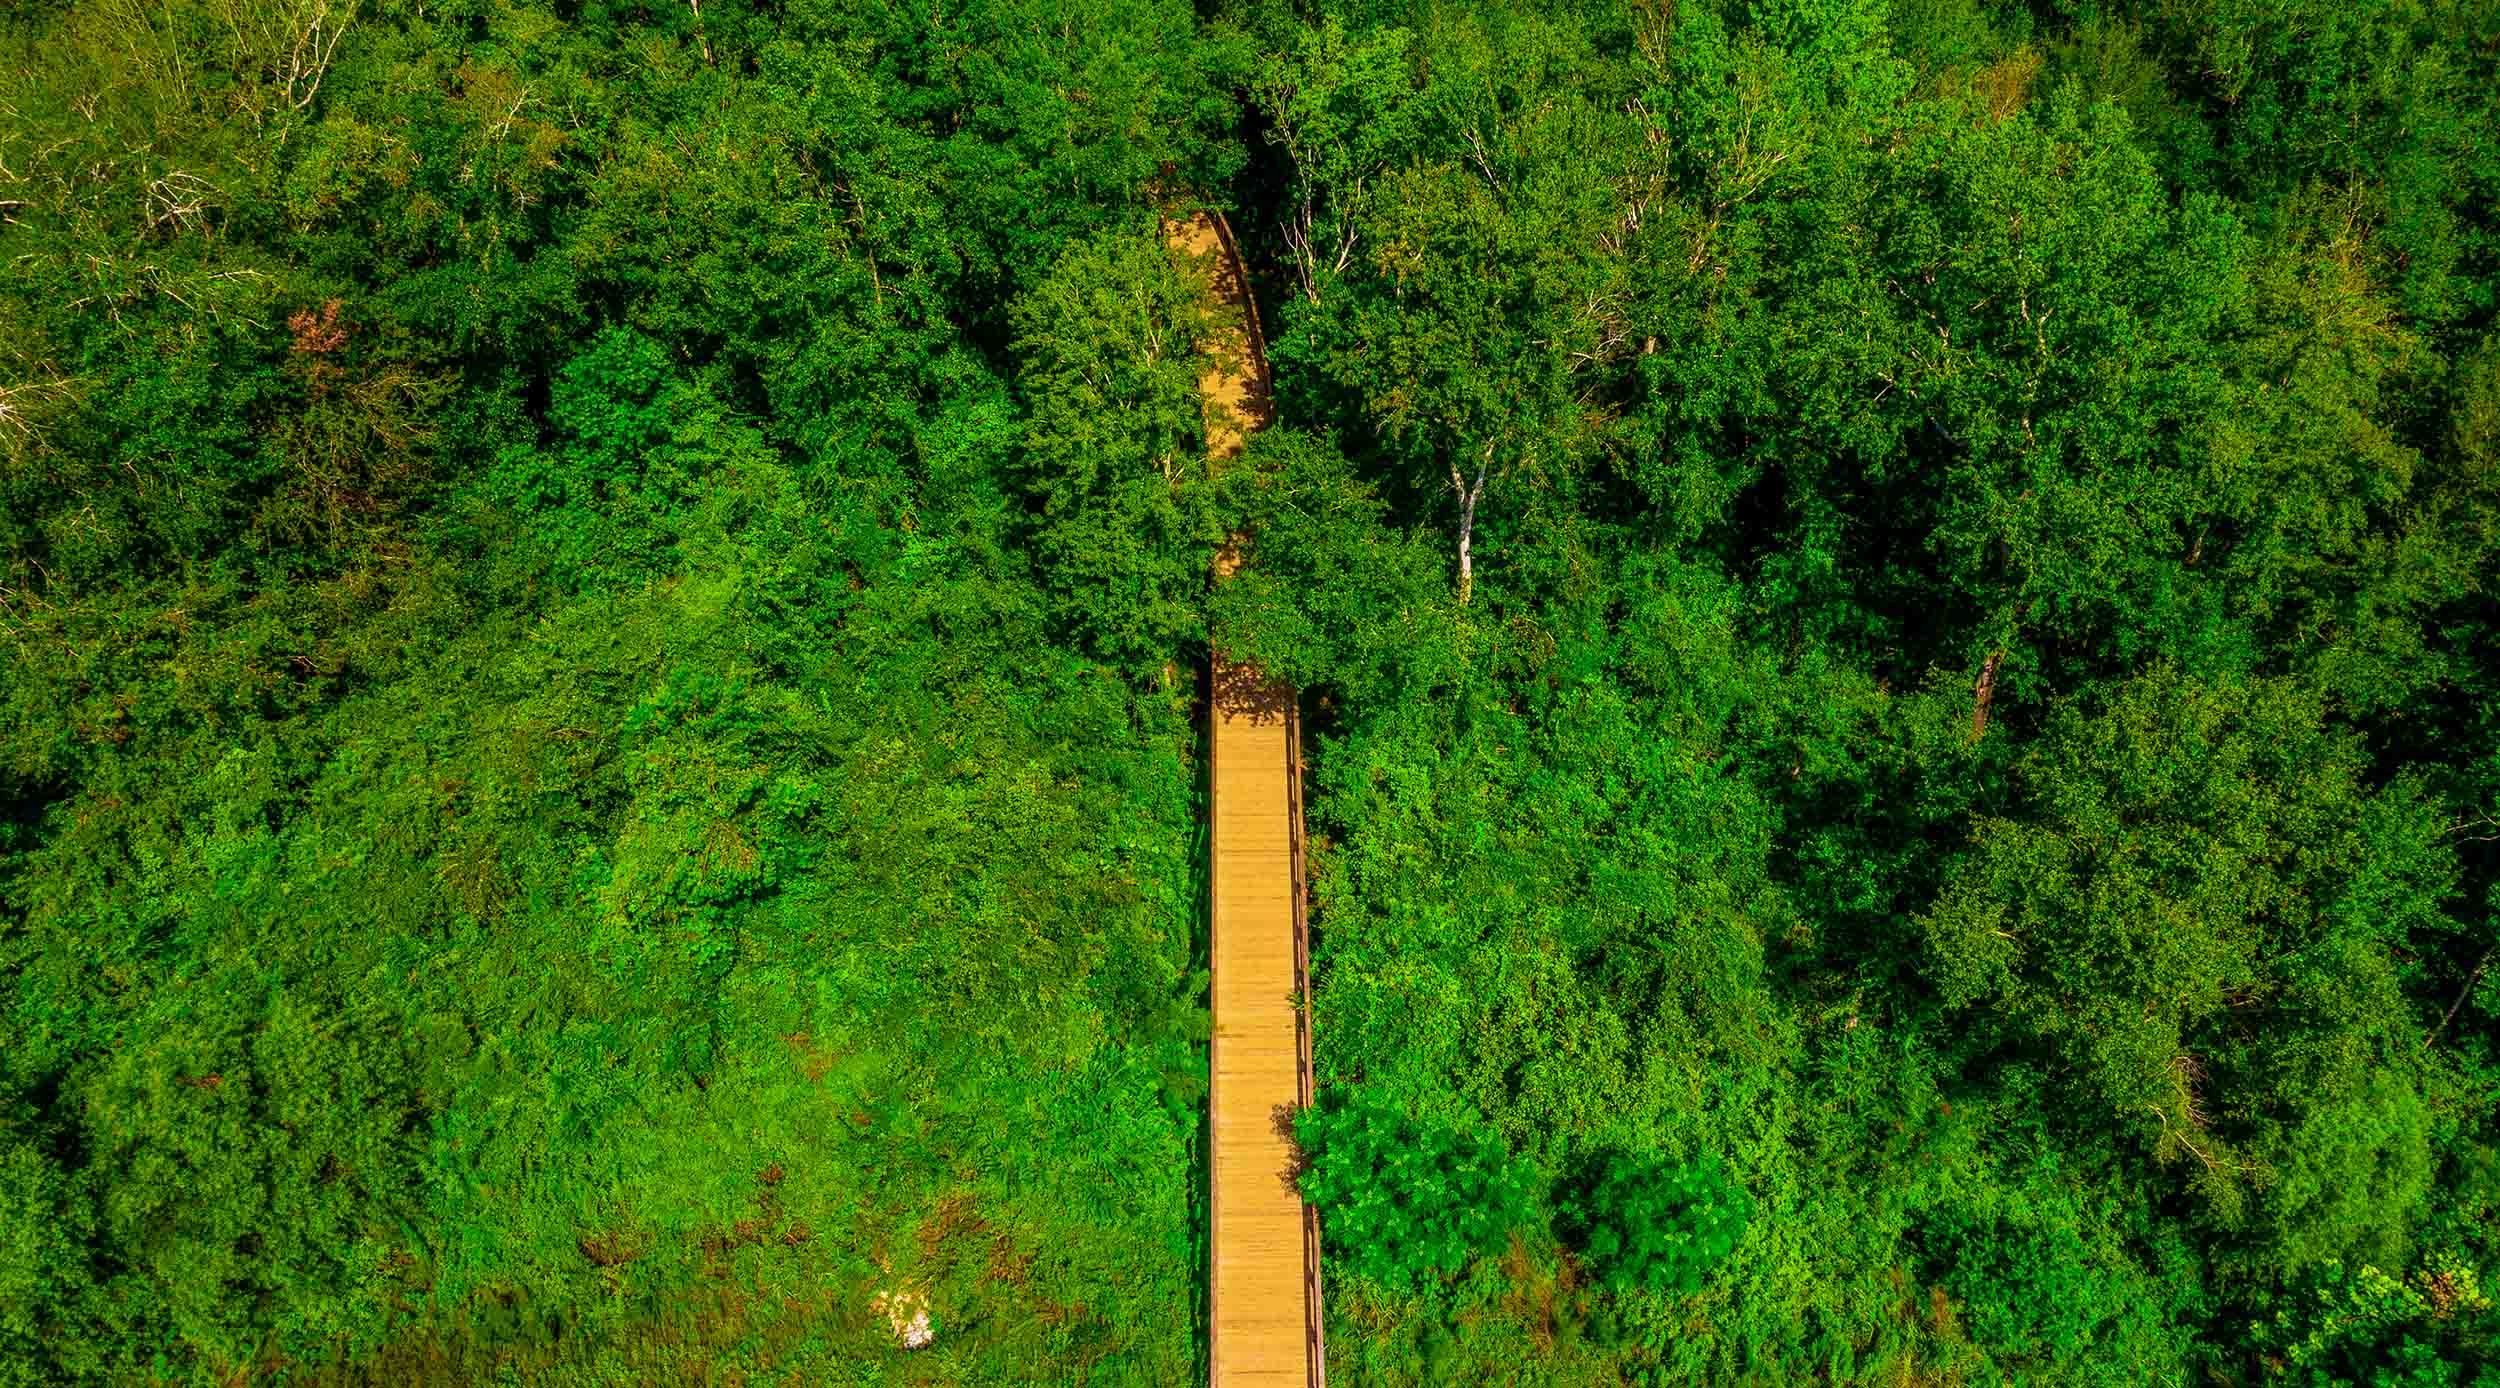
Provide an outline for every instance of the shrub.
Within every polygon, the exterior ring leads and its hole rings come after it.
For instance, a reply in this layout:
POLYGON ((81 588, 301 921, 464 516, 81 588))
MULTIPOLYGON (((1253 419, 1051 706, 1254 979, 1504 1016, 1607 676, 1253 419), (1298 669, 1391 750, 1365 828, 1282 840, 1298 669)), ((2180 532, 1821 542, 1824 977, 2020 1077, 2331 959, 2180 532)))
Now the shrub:
POLYGON ((1368 1100, 1303 1111, 1297 1122, 1297 1135, 1309 1159, 1300 1188, 1323 1213, 1332 1263, 1380 1284, 1403 1288, 1459 1269, 1472 1257, 1494 1249, 1526 1221, 1529 1176, 1497 1140, 1414 1117, 1368 1100))
POLYGON ((1613 1289, 1687 1293, 1698 1290, 1709 1273, 1725 1260, 1744 1231, 1751 1203, 1716 1162, 1670 1164, 1611 1154, 1592 1162, 1560 1209, 1559 1231, 1566 1242, 1579 1251, 1603 1284, 1613 1289))

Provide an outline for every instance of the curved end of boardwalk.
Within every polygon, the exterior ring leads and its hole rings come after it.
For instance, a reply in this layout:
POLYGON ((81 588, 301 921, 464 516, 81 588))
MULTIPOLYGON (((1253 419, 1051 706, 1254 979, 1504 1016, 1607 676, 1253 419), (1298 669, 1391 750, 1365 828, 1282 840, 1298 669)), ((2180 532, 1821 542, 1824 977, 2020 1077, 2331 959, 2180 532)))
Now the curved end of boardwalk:
MULTIPOLYGON (((1291 1135, 1292 1114, 1312 1096, 1310 1039, 1304 1007, 1308 972, 1296 697, 1291 689, 1218 654, 1211 670, 1210 748, 1212 889, 1211 972, 1209 1371, 1216 1388, 1325 1384, 1317 1222, 1294 1185, 1299 1156, 1291 1135)), ((1210 292, 1231 341, 1216 344, 1202 381, 1210 459, 1232 458, 1269 415, 1264 345, 1242 260, 1221 214, 1202 212, 1167 226, 1171 243, 1209 268, 1210 292)))

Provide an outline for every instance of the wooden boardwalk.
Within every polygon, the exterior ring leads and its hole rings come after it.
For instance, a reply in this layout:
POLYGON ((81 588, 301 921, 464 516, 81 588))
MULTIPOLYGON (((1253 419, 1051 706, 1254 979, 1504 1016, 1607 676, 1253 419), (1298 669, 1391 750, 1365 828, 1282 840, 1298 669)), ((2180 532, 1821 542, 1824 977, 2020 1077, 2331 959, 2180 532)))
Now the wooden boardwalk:
MULTIPOLYGON (((1215 1388, 1279 1385, 1316 1388, 1324 1382, 1316 1220, 1295 1191, 1291 1115, 1311 1094, 1308 1016, 1296 1004, 1307 978, 1296 713, 1292 691, 1217 653, 1211 673, 1212 1019, 1210 1110, 1209 1369, 1215 1388)), ((1229 328, 1202 378, 1210 463, 1238 455, 1248 434, 1271 417, 1263 344, 1240 258, 1220 214, 1201 213, 1167 228, 1169 240, 1210 268, 1213 296, 1229 328)), ((1230 547, 1218 562, 1219 576, 1236 567, 1230 547)))

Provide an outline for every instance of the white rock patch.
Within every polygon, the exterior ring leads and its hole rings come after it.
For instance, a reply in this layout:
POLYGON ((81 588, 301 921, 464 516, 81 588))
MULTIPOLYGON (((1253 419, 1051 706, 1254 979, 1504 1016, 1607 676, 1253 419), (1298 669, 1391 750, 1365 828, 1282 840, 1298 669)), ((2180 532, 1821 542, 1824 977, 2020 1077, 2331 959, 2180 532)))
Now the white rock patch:
POLYGON ((878 1294, 872 1300, 871 1307, 887 1317, 902 1346, 909 1350, 918 1350, 934 1343, 935 1336, 925 1295, 915 1291, 897 1290, 878 1294))

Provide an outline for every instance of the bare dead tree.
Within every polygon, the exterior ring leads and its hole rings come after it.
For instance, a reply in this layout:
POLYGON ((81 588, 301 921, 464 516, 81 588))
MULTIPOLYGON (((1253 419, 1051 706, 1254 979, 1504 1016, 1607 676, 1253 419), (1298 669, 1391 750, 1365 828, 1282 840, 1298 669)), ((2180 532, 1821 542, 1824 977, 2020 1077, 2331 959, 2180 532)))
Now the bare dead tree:
POLYGON ((338 45, 355 13, 352 2, 333 15, 328 0, 315 0, 291 16, 292 41, 283 72, 286 97, 292 109, 304 110, 316 97, 338 45))
POLYGON ((150 182, 143 195, 143 208, 151 230, 161 229, 177 234, 202 228, 208 207, 222 192, 215 185, 187 171, 177 170, 150 182))
POLYGON ((1471 125, 1461 133, 1470 148, 1470 156, 1478 171, 1496 195, 1506 199, 1508 195, 1508 188, 1493 167, 1485 142, 1476 128, 1471 125))

